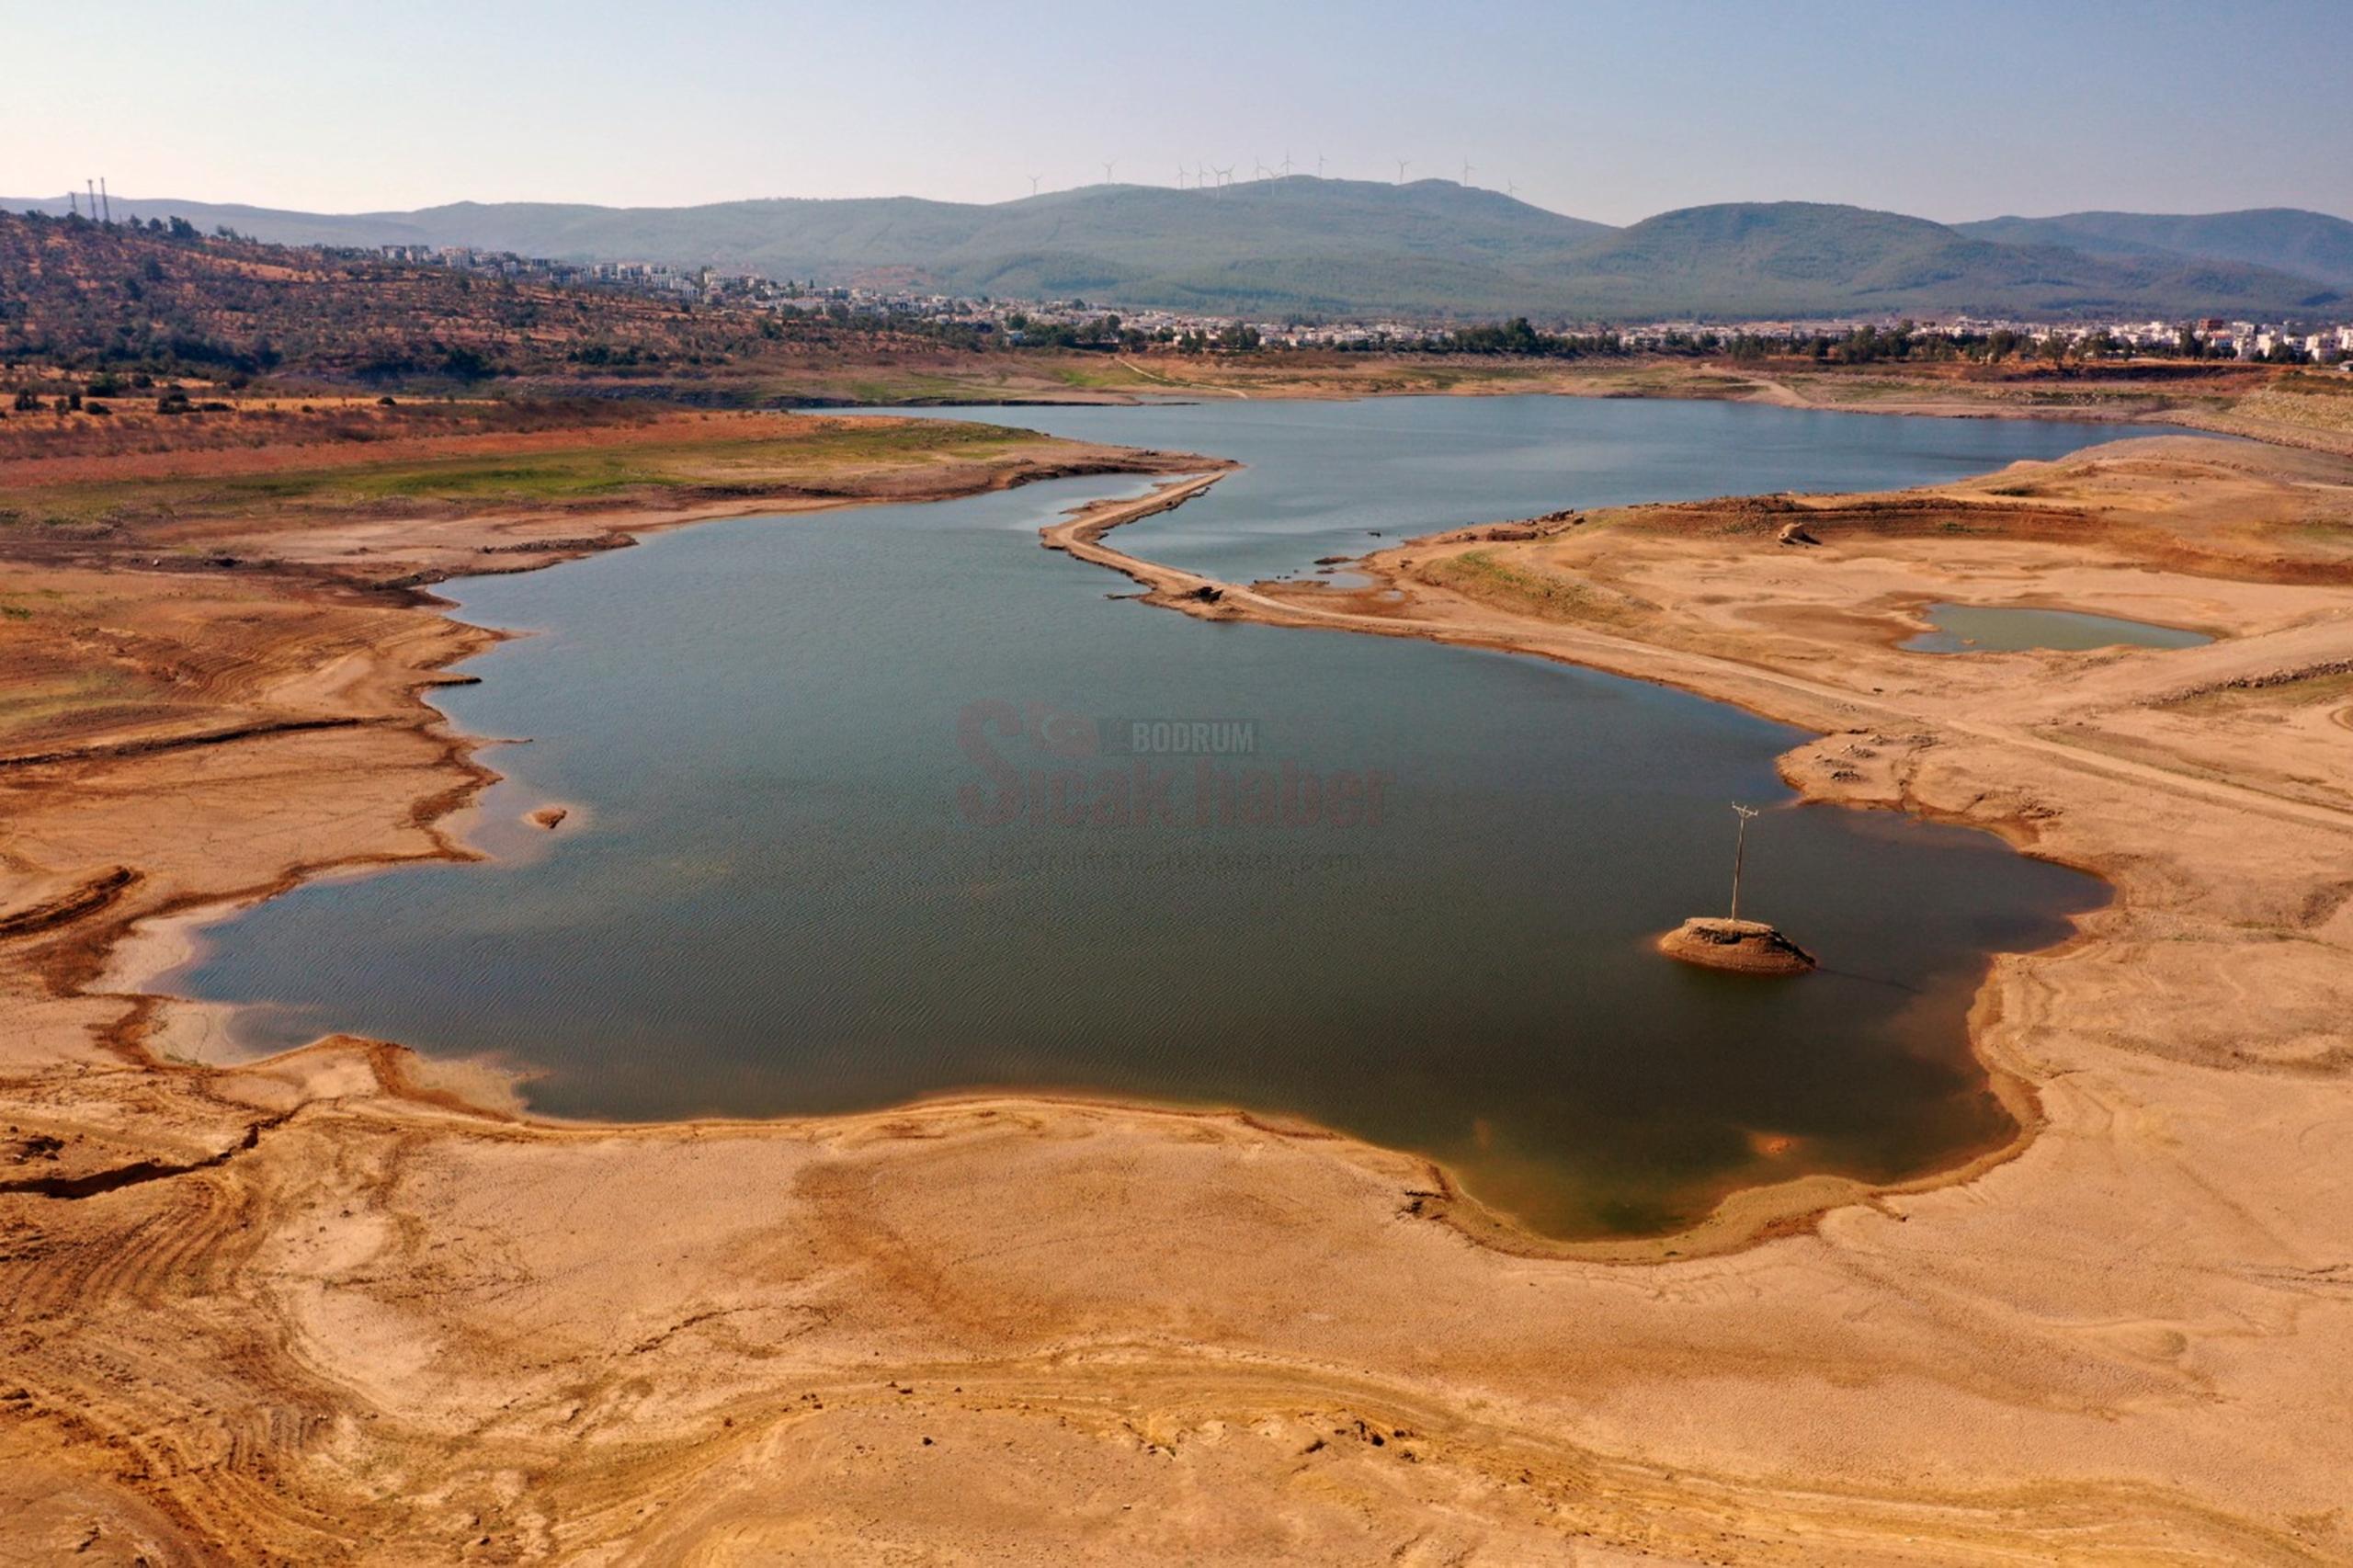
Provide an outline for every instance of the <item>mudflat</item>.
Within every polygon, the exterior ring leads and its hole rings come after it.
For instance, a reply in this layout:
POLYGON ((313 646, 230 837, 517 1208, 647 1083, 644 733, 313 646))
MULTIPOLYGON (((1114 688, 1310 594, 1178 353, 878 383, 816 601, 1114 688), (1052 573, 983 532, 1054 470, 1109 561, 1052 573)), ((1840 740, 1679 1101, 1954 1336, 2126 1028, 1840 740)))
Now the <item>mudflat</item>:
POLYGON ((517 568, 574 554, 631 525, 774 499, 596 494, 574 506, 203 523, 162 563, 136 530, 47 544, 12 574, 0 847, 0 996, 6 996, 0 1487, 28 1552, 201 1562, 225 1541, 303 1561, 987 1557, 1637 1562, 2341 1561, 2353 1556, 2340 1368, 2351 1361, 2353 1064, 2353 463, 2320 453, 2175 437, 1896 495, 1715 502, 1504 522, 1381 551, 1356 589, 1218 582, 1122 554, 1115 528, 1214 483, 1213 461, 1017 440, 983 453, 866 455, 870 492, 896 497, 1123 467, 1176 475, 1157 494, 1065 518, 1045 542, 1130 574, 1184 613, 1516 649, 1682 686, 1819 732, 1783 768, 1808 797, 1965 822, 2110 879, 2119 895, 2062 949, 1999 960, 1976 1003, 1975 1042, 2027 1130, 2009 1149, 1901 1190, 1823 1179, 1735 1194, 1697 1232, 1648 1244, 1545 1244, 1478 1210, 1422 1161, 1248 1115, 1004 1096, 799 1122, 550 1126, 394 1044, 346 1038, 225 1069, 176 1061, 137 989, 180 912, 252 898, 322 870, 460 851, 447 828, 483 775, 418 697, 482 636, 445 619, 415 585, 511 546, 517 568), (2201 648, 1937 657, 1899 650, 1931 602, 2075 608, 2215 632, 2201 648))

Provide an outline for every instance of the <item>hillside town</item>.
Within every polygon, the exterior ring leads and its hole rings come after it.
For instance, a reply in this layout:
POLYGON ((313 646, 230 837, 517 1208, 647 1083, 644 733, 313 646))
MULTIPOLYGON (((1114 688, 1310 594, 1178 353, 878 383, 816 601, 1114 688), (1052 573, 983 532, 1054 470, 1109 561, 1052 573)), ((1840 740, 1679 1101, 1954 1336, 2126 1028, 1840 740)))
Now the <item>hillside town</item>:
MULTIPOLYGON (((756 272, 655 263, 574 262, 463 247, 390 245, 367 254, 404 265, 433 265, 510 279, 603 287, 685 301, 956 328, 1016 347, 1115 346, 1132 352, 1279 347, 1367 352, 1443 352, 1461 347, 1463 323, 1434 320, 1253 318, 1074 299, 1040 301, 954 296, 912 289, 769 278, 756 272)), ((2179 358, 2333 366, 2353 372, 2353 319, 2268 322, 2207 317, 2191 320, 2026 320, 1955 315, 1925 319, 1849 317, 1750 322, 1551 323, 1540 330, 1554 340, 1631 352, 1716 351, 1747 341, 1781 352, 1847 343, 1864 332, 1960 351, 2000 346, 2001 354, 2179 358)))

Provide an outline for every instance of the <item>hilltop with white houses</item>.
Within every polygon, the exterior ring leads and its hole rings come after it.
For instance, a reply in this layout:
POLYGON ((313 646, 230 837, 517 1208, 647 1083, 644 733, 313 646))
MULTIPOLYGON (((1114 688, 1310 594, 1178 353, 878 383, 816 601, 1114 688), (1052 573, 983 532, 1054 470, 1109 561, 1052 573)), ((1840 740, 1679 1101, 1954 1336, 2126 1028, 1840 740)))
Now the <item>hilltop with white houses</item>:
MULTIPOLYGON (((441 266, 490 276, 611 288, 681 300, 955 327, 1012 346, 1116 347, 1133 352, 1281 347, 1354 351, 1446 351, 1478 335, 1458 321, 1263 319, 1158 309, 1130 310, 1086 300, 1036 301, 961 297, 918 290, 770 278, 755 272, 629 262, 577 263, 462 247, 387 245, 377 254, 394 262, 441 266)), ((1928 319, 1844 318, 1735 323, 1687 320, 1635 324, 1561 323, 1528 330, 1529 343, 1636 352, 1707 351, 1758 343, 1775 351, 1830 353, 1862 339, 2004 355, 2065 352, 2086 357, 2136 355, 2353 367, 2353 322, 2264 322, 2208 317, 2187 321, 2039 321, 1956 316, 1928 319)))

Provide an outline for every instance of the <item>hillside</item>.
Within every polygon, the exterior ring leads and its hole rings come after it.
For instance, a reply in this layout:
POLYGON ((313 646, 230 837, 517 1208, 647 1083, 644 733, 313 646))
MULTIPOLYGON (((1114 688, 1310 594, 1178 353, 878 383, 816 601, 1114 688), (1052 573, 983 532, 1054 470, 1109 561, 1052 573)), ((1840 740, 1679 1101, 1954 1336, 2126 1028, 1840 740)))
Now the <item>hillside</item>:
POLYGON ((412 265, 165 230, 0 213, 0 360, 220 376, 268 372, 329 381, 383 381, 595 371, 608 378, 684 375, 846 345, 870 356, 901 346, 881 327, 661 300, 615 290, 482 277, 433 265, 412 265))
POLYGON ((2057 245, 2000 244, 1918 218, 1830 204, 1775 203, 1714 205, 1663 214, 1610 235, 1569 257, 1561 284, 1603 313, 1666 313, 1685 311, 1767 316, 1867 312, 1966 312, 1980 314, 2075 314, 2119 311, 2165 313, 2231 308, 2272 312, 2302 307, 2334 297, 2319 281, 2261 267, 2160 254, 2097 257, 2057 245))
POLYGON ((2037 219, 2005 217, 1956 226, 1972 236, 2010 244, 2063 245, 2092 256, 2133 258, 2167 256, 2262 266, 2313 278, 2339 289, 2353 290, 2353 222, 2331 215, 2292 209, 2264 209, 2201 215, 2163 215, 2092 211, 2037 219))
POLYGON ((2275 315, 2333 308, 2353 286, 2353 224, 2311 213, 2234 214, 2205 220, 2085 214, 2078 220, 1998 220, 1961 229, 1890 212, 1813 203, 1732 204, 1669 211, 1621 231, 1547 211, 1498 193, 1434 179, 1397 185, 1294 176, 1199 191, 1108 184, 988 206, 893 199, 743 201, 678 209, 463 203, 404 212, 333 216, 118 198, 117 215, 175 216, 287 244, 464 245, 564 259, 657 261, 1022 299, 1062 298, 1229 313, 1623 319, 1677 314, 1719 318, 1961 312, 1983 314, 2239 313, 2275 315))
MULTIPOLYGON (((1536 273, 1608 229, 1488 192, 1433 179, 1402 186, 1301 177, 1196 191, 1131 185, 1097 186, 986 206, 904 198, 749 200, 676 209, 621 209, 540 203, 456 204, 405 212, 333 216, 176 201, 115 199, 117 216, 183 216, 206 230, 223 224, 257 238, 288 244, 465 245, 574 260, 651 260, 756 269, 772 277, 839 280, 884 276, 958 292, 1029 298, 1108 295, 1125 302, 1231 311, 1386 309, 1490 312, 1512 309, 1536 288, 1536 273)), ((13 203, 57 210, 63 203, 13 203)))

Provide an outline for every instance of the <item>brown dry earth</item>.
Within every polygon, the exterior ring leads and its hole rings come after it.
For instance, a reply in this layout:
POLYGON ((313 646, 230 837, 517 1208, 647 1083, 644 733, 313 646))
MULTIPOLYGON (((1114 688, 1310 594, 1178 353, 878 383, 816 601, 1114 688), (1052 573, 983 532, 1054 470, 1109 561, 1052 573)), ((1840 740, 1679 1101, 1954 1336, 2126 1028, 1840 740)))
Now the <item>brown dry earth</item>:
MULTIPOLYGON (((457 851, 443 826, 480 778, 417 696, 480 640, 419 605, 335 577, 335 546, 282 580, 43 563, 92 606, 71 646, 31 645, 42 672, 184 658, 101 721, 59 692, 0 771, 0 1553, 26 1561, 563 1562, 2290 1562, 2353 1561, 2347 1368, 2353 1365, 2353 464, 2247 445, 2139 442, 1917 495, 1645 508, 1415 542, 1373 559, 1362 591, 1214 584, 1121 556, 1103 536, 1211 480, 1058 524, 1048 542, 1127 572, 1188 613, 1509 646, 1688 687, 1825 733, 1784 765, 1807 796, 1970 822, 2111 879, 2119 896, 2062 949, 1997 960, 1974 1014, 1979 1047, 2033 1131, 2003 1156, 1901 1192, 1819 1181, 1739 1196, 1700 1233, 1610 1256, 1516 1235, 1408 1157, 1241 1115, 1000 1097, 802 1122, 555 1127, 516 1117, 461 1067, 345 1038, 267 1062, 196 1064, 203 1017, 128 994, 180 912, 258 897, 311 869, 457 851), (2226 633, 2193 651, 1927 657, 1893 648, 1937 599, 2066 605, 2226 633)), ((560 557, 578 518, 492 519, 494 536, 560 557)), ((447 571, 462 536, 435 533, 418 569, 447 571)))

